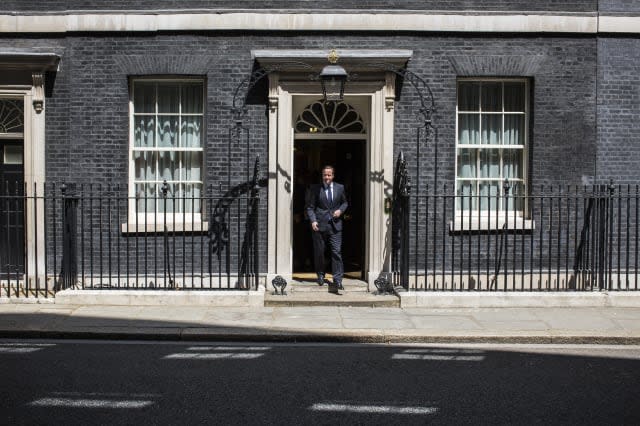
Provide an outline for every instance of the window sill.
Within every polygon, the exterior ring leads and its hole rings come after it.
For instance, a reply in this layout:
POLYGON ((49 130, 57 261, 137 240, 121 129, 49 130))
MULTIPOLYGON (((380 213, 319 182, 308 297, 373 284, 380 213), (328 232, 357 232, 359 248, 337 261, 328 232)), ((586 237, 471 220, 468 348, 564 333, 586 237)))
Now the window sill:
POLYGON ((532 220, 519 217, 499 217, 457 217, 453 220, 449 221, 449 231, 453 233, 460 233, 470 231, 497 231, 505 229, 512 231, 526 231, 535 229, 535 222, 532 220))
MULTIPOLYGON (((154 233, 156 234, 164 232, 165 223, 132 223, 130 222, 121 224, 121 233, 126 234, 154 233)), ((166 226, 168 232, 175 233, 200 233, 207 232, 209 227, 207 222, 177 222, 175 223, 167 223, 166 226)))

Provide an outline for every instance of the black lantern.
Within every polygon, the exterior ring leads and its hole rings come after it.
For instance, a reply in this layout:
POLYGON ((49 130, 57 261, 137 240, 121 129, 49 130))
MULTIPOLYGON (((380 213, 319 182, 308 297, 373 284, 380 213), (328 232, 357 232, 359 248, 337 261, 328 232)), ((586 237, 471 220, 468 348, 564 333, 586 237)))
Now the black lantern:
POLYGON ((328 56, 329 63, 331 64, 324 67, 319 75, 323 93, 324 101, 342 101, 343 99, 345 83, 348 77, 346 70, 341 65, 336 65, 338 58, 337 52, 333 49, 328 56))

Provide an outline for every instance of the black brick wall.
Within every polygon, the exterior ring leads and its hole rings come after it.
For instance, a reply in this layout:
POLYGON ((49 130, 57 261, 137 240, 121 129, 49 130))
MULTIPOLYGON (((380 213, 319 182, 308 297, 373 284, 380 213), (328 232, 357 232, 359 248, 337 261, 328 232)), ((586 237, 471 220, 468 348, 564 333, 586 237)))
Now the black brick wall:
MULTIPOLYGON (((70 0, 66 1, 58 0, 39 1, 27 0, 5 0, 0 7, 0 11, 37 11, 42 12, 72 10, 114 10, 177 9, 239 8, 250 9, 387 9, 439 10, 522 11, 561 11, 574 12, 597 11, 597 0, 542 0, 538 1, 520 0, 387 0, 346 1, 330 0, 320 2, 313 0, 267 0, 258 2, 245 0, 191 0, 187 1, 171 0, 131 0, 127 1, 119 0, 70 0)), ((617 0, 618 4, 625 0, 617 0)))
MULTIPOLYGON (((596 40, 589 38, 550 37, 542 38, 391 36, 352 35, 330 36, 182 35, 72 37, 51 41, 31 39, 0 39, 0 47, 21 47, 50 45, 62 53, 61 65, 47 107, 47 175, 50 180, 81 180, 97 182, 125 183, 127 173, 128 115, 128 78, 133 75, 158 74, 176 74, 201 75, 207 79, 207 182, 215 184, 226 175, 228 130, 231 123, 230 108, 234 89, 251 71, 250 49, 290 49, 305 46, 310 49, 327 47, 381 49, 392 45, 397 48, 414 50, 409 69, 427 81, 433 89, 438 109, 434 119, 439 131, 439 165, 441 182, 453 182, 455 146, 455 102, 456 78, 460 76, 522 76, 531 78, 533 90, 530 155, 531 181, 534 185, 582 182, 583 176, 594 175, 596 109, 595 105, 596 71, 596 40)), ((417 104, 417 97, 405 83, 397 106, 396 121, 396 150, 404 149, 410 157, 415 151, 412 110, 417 104)), ((266 159, 267 120, 265 105, 254 105, 250 111, 248 125, 251 130, 251 156, 259 152, 266 159)), ((423 149, 421 158, 422 172, 434 169, 432 149, 423 149)), ((245 155, 234 148, 232 161, 236 162, 245 155)), ((626 45, 621 44, 618 51, 622 55, 626 45)), ((231 184, 239 182, 240 177, 234 177, 231 184)), ((624 63, 633 63, 631 56, 624 63)))
MULTIPOLYGON (((230 169, 232 186, 243 183, 256 153, 267 159, 267 127, 266 104, 251 105, 246 126, 250 129, 249 164, 244 144, 232 146, 229 156, 228 132, 232 123, 230 109, 234 89, 251 71, 250 49, 341 48, 383 49, 391 47, 414 50, 408 68, 430 83, 438 107, 434 122, 438 130, 438 181, 452 188, 454 184, 456 79, 460 76, 528 76, 532 83, 532 117, 529 155, 530 183, 535 187, 562 184, 579 184, 595 174, 596 155, 604 155, 596 140, 596 73, 598 40, 587 37, 517 37, 445 35, 326 34, 300 35, 278 33, 269 35, 202 33, 197 35, 181 34, 133 34, 74 36, 58 39, 18 38, 0 38, 0 49, 35 48, 59 52, 63 58, 47 101, 47 179, 51 182, 95 182, 113 190, 115 184, 126 185, 128 166, 128 80, 133 74, 178 74, 201 75, 207 79, 205 177, 207 184, 215 186, 222 182, 222 190, 214 189, 213 195, 224 194, 230 169)), ((395 156, 401 149, 407 154, 414 183, 419 172, 421 187, 413 189, 419 193, 432 178, 435 167, 435 141, 431 140, 421 147, 421 157, 416 158, 414 113, 419 100, 409 85, 403 84, 396 107, 395 156)), ((612 148, 622 152, 632 136, 625 132, 612 148)), ((262 191, 262 229, 266 229, 266 191, 262 191)), ((266 232, 260 232, 261 259, 266 259, 266 232)), ((638 77, 629 64, 620 74, 638 77)), ((620 44, 620 54, 636 42, 627 41, 630 45, 620 44)), ((106 220, 103 224, 105 233, 112 232, 106 220)), ((117 231, 110 247, 122 237, 117 231)), ((126 212, 120 211, 119 222, 124 222, 126 212)), ((603 158, 599 171, 605 167, 603 158)))
POLYGON ((598 42, 599 57, 598 62, 598 158, 597 172, 601 180, 613 179, 617 183, 623 184, 628 183, 637 184, 640 177, 640 38, 600 38, 598 42))

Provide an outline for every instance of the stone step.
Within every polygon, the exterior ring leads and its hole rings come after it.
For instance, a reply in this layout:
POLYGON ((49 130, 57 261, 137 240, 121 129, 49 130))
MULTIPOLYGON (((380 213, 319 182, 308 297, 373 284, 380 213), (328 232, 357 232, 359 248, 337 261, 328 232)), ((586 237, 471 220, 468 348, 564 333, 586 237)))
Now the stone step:
MULTIPOLYGON (((291 281, 286 290, 296 293, 301 292, 328 292, 328 281, 323 286, 319 286, 316 281, 291 281)), ((362 281, 345 279, 343 282, 344 289, 348 292, 367 292, 367 283, 362 281)))
POLYGON ((323 292, 288 292, 285 296, 275 295, 272 292, 266 291, 264 305, 268 307, 287 307, 330 306, 369 307, 400 307, 400 299, 394 295, 376 295, 372 293, 362 292, 358 292, 340 291, 340 295, 328 293, 325 285, 323 292))
POLYGON ((265 306, 295 306, 299 307, 310 306, 340 306, 363 307, 400 307, 400 299, 394 295, 378 295, 368 292, 368 284, 361 280, 345 277, 343 281, 344 290, 340 290, 340 295, 328 293, 328 285, 331 280, 330 274, 322 287, 315 280, 315 273, 309 276, 297 277, 289 282, 285 290, 287 295, 276 295, 272 288, 268 289, 265 294, 265 306))

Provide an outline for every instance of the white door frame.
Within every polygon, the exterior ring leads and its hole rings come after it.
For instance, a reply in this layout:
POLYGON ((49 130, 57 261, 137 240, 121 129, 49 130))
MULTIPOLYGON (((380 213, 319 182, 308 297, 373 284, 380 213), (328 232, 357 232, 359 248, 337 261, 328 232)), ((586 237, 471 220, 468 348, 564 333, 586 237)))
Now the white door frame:
POLYGON ((43 290, 47 286, 45 266, 45 231, 44 214, 45 152, 44 79, 42 73, 33 73, 32 77, 34 82, 32 86, 0 86, 0 98, 22 99, 24 106, 23 161, 23 170, 27 199, 25 207, 25 244, 26 258, 25 271, 30 281, 30 288, 36 288, 35 277, 39 280, 38 287, 43 290))
MULTIPOLYGON (((345 96, 368 97, 370 104, 366 169, 366 186, 365 203, 369 218, 365 228, 365 276, 371 290, 374 279, 391 271, 391 216, 384 210, 385 199, 392 196, 393 180, 393 154, 395 75, 391 72, 382 72, 377 80, 366 82, 350 82, 345 91, 345 96)), ((287 81, 286 73, 274 73, 269 74, 269 131, 268 218, 267 283, 277 274, 290 281, 292 274, 292 236, 293 148, 294 134, 293 97, 300 95, 320 95, 318 81, 287 81)))

